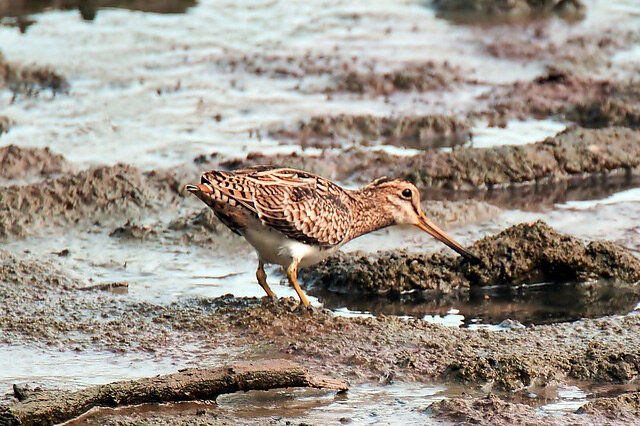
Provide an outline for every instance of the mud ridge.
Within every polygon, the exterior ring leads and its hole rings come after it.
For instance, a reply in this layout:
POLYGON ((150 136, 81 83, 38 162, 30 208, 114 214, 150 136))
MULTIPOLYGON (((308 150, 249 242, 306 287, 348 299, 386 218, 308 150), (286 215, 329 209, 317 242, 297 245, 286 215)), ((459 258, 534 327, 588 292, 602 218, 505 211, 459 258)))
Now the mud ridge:
POLYGON ((590 414, 601 415, 609 419, 614 419, 623 420, 631 423, 637 420, 640 415, 640 392, 633 392, 609 398, 598 398, 582 406, 577 412, 581 414, 590 414))
POLYGON ((93 408, 127 406, 149 403, 161 403, 200 400, 205 401, 214 401, 222 394, 253 390, 263 390, 292 387, 307 387, 345 391, 350 387, 346 382, 328 377, 316 375, 298 364, 285 360, 269 360, 260 362, 249 362, 206 369, 200 368, 187 368, 171 374, 95 386, 72 392, 61 390, 24 391, 18 387, 14 387, 14 395, 18 401, 12 404, 0 404, 0 422, 5 425, 32 424, 58 424, 80 416, 93 408))
POLYGON ((76 174, 68 174, 42 182, 25 185, 16 185, 0 188, 0 238, 23 237, 54 227, 80 223, 91 224, 102 221, 111 222, 128 218, 139 217, 143 211, 151 209, 160 200, 167 200, 178 195, 166 188, 165 180, 155 180, 154 176, 141 174, 136 168, 125 165, 99 167, 83 171, 76 174))
POLYGON ((526 119, 530 117, 541 118, 554 117, 571 121, 588 128, 601 128, 619 126, 634 128, 640 127, 640 87, 635 83, 593 79, 555 70, 530 82, 518 82, 507 88, 498 87, 479 98, 490 100, 490 115, 526 119))
POLYGON ((5 133, 8 133, 13 124, 12 120, 6 116, 0 116, 0 136, 5 133))
POLYGON ((24 179, 36 177, 44 177, 55 174, 67 172, 71 169, 70 165, 62 155, 51 152, 49 148, 24 148, 14 145, 0 147, 0 181, 5 180, 24 179))
POLYGON ((478 82, 467 79, 461 69, 446 62, 440 63, 430 61, 422 64, 407 63, 402 69, 394 69, 386 71, 373 70, 369 71, 354 71, 344 72, 334 76, 333 85, 327 86, 325 93, 346 92, 376 96, 388 96, 395 92, 423 92, 448 89, 454 85, 463 83, 474 84, 478 82))
POLYGON ((596 175, 636 173, 640 162, 640 132, 625 128, 614 127, 602 129, 571 128, 537 143, 520 146, 503 146, 485 149, 473 148, 463 148, 448 152, 437 152, 423 153, 413 156, 398 156, 379 151, 356 149, 348 149, 340 153, 326 153, 321 156, 302 156, 298 154, 278 155, 249 154, 245 159, 225 160, 214 164, 228 169, 259 164, 269 164, 301 168, 340 181, 356 180, 365 183, 381 176, 390 176, 408 179, 424 189, 433 188, 460 190, 487 189, 506 187, 510 185, 534 184, 569 179, 584 179, 596 175))
POLYGON ((5 314, 0 317, 0 342, 13 345, 26 341, 45 347, 92 351, 98 350, 151 352, 160 356, 173 356, 177 361, 196 354, 209 360, 205 353, 226 347, 224 362, 240 361, 249 358, 286 358, 300 362, 320 373, 347 378, 355 382, 385 380, 431 381, 443 379, 503 390, 512 390, 561 381, 566 377, 597 382, 628 383, 640 377, 640 343, 636 337, 640 326, 640 317, 634 315, 526 328, 513 328, 502 332, 462 329, 389 316, 369 318, 344 318, 320 309, 296 311, 297 303, 293 298, 275 301, 231 297, 186 299, 170 304, 135 302, 128 297, 98 290, 84 290, 85 284, 65 276, 50 260, 23 255, 19 258, 1 251, 0 262, 0 307, 5 314), (196 345, 201 351, 185 353, 183 345, 196 345))
POLYGON ((484 0, 435 0, 430 3, 435 9, 439 17, 463 23, 489 23, 520 22, 528 20, 546 18, 550 16, 557 16, 567 20, 576 20, 583 19, 586 13, 586 7, 581 0, 550 0, 538 1, 524 0, 506 1, 484 0))
POLYGON ((546 282, 585 282, 597 279, 618 280, 627 283, 640 282, 640 260, 620 247, 608 242, 592 242, 587 245, 573 237, 559 234, 543 222, 539 221, 534 223, 515 225, 496 235, 487 237, 473 244, 469 249, 481 259, 479 263, 437 254, 431 256, 404 252, 379 252, 373 256, 364 255, 353 257, 344 254, 328 259, 308 272, 309 281, 315 286, 342 293, 364 293, 383 294, 394 299, 408 292, 417 292, 416 296, 424 295, 424 291, 449 294, 467 291, 469 287, 488 286, 514 286, 546 282))
POLYGON ((452 116, 437 115, 421 116, 391 117, 379 117, 368 115, 350 115, 342 114, 335 116, 318 116, 312 117, 307 121, 301 121, 292 129, 281 128, 269 131, 269 135, 274 138, 298 141, 304 147, 310 146, 321 148, 344 146, 344 142, 351 141, 361 144, 373 141, 380 141, 385 144, 389 144, 418 149, 429 149, 462 145, 471 139, 470 121, 452 116))
POLYGON ((58 73, 46 67, 32 66, 24 66, 15 64, 8 62, 0 51, 0 89, 8 89, 16 95, 21 94, 32 96, 38 95, 42 90, 50 90, 52 94, 68 91, 70 86, 66 78, 58 73))
POLYGON ((388 64, 376 59, 361 59, 355 56, 350 57, 337 54, 314 54, 310 52, 304 55, 292 55, 288 56, 255 54, 211 59, 220 69, 231 73, 244 72, 274 78, 296 78, 301 80, 296 89, 314 92, 320 91, 330 95, 344 92, 382 96, 386 96, 395 92, 443 90, 460 83, 476 84, 476 80, 471 80, 466 77, 463 70, 446 62, 427 61, 423 62, 409 62, 401 64, 388 64), (307 84, 309 77, 322 80, 307 84))

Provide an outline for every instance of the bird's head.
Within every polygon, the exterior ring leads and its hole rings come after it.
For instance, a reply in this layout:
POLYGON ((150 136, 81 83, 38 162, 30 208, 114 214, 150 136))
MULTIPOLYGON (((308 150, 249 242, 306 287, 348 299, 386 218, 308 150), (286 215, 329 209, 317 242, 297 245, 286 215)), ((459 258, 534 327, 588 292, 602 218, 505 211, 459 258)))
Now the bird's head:
POLYGON ((426 232, 451 248, 466 258, 473 260, 479 260, 476 256, 463 247, 426 217, 421 207, 420 195, 418 189, 411 183, 407 181, 396 179, 380 178, 369 185, 369 189, 373 190, 380 199, 380 208, 385 209, 385 215, 391 218, 396 225, 413 225, 426 232))

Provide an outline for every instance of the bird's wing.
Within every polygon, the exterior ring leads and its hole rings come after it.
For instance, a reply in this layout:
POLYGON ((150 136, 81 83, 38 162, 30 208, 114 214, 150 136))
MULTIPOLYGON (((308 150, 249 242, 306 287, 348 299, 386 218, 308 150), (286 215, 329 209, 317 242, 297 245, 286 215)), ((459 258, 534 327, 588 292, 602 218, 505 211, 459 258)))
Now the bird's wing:
POLYGON ((321 177, 305 172, 293 169, 257 167, 230 172, 216 171, 207 172, 203 176, 203 181, 212 185, 214 189, 219 191, 222 199, 228 197, 253 212, 263 224, 281 232, 290 238, 304 243, 328 246, 339 244, 347 237, 351 224, 351 214, 348 206, 349 198, 341 188, 334 183, 321 177))

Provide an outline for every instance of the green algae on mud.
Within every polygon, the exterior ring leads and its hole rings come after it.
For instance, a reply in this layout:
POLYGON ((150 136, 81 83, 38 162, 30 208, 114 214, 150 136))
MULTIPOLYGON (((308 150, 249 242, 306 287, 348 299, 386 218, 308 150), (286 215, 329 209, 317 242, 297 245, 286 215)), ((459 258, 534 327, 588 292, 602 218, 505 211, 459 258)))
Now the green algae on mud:
POLYGON ((308 277, 312 285, 345 293, 365 293, 386 295, 393 298, 411 291, 424 298, 424 291, 446 294, 466 293, 470 287, 493 286, 519 286, 525 284, 544 283, 585 282, 596 279, 618 280, 624 283, 635 283, 640 281, 640 260, 619 246, 606 242, 592 242, 587 245, 576 238, 559 234, 543 222, 539 221, 534 223, 515 225, 496 235, 486 237, 472 245, 469 250, 481 259, 477 262, 436 254, 431 256, 404 252, 379 252, 373 256, 364 255, 356 257, 342 255, 328 259, 308 272, 308 277))

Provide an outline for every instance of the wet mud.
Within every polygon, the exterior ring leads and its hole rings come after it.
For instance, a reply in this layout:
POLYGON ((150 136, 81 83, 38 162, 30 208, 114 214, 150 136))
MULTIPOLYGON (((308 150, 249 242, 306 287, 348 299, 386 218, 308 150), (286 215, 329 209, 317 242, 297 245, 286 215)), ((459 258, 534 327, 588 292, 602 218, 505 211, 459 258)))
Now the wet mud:
POLYGON ((471 139, 471 124, 468 120, 460 119, 454 116, 433 115, 429 116, 379 117, 368 115, 338 115, 336 116, 318 116, 298 123, 293 130, 279 129, 270 131, 268 135, 279 140, 293 140, 305 147, 309 146, 318 148, 343 147, 347 141, 363 145, 376 141, 382 143, 423 150, 462 145, 471 139))
POLYGON ((385 152, 357 149, 349 149, 339 153, 326 153, 320 156, 302 156, 298 154, 271 156, 257 153, 248 155, 245 159, 223 161, 218 165, 231 169, 242 166, 261 164, 272 164, 302 168, 342 181, 356 178, 360 182, 370 181, 381 176, 392 176, 407 179, 426 189, 439 188, 458 190, 489 189, 513 185, 532 184, 610 174, 634 174, 640 164, 640 132, 620 127, 601 129, 570 128, 539 143, 518 146, 502 146, 484 149, 463 148, 448 152, 425 153, 412 156, 397 156, 385 152))
POLYGON ((36 22, 28 18, 29 15, 41 13, 54 9, 65 10, 78 10, 83 19, 90 21, 94 20, 99 9, 106 8, 118 8, 156 13, 184 13, 191 7, 197 4, 196 0, 85 0, 10 0, 0 5, 0 18, 6 18, 11 17, 18 18, 16 24, 23 32, 31 25, 36 22))
POLYGON ((614 80, 599 80, 586 76, 576 75, 561 71, 554 71, 529 82, 519 82, 508 88, 498 88, 482 97, 490 100, 491 115, 524 119, 531 117, 543 118, 550 117, 567 120, 589 128, 601 128, 617 126, 636 128, 640 127, 640 88, 636 82, 618 82, 614 80))
MULTIPOLYGON (((138 369, 138 361, 167 362, 175 369, 257 359, 290 359, 316 372, 370 386, 416 383, 425 388, 436 384, 465 390, 414 412, 421 420, 479 424, 630 424, 638 421, 640 260, 627 250, 607 241, 586 241, 558 233, 542 222, 520 224, 477 241, 470 249, 482 259, 477 265, 446 251, 434 254, 397 251, 337 256, 301 274, 316 307, 306 311, 292 298, 202 297, 193 294, 223 295, 229 285, 235 294, 258 294, 252 271, 244 275, 244 264, 254 260, 246 243, 219 223, 210 211, 183 193, 182 185, 196 181, 201 170, 269 163, 301 168, 355 187, 383 175, 410 179, 421 188, 426 214, 443 227, 466 225, 469 235, 487 235, 507 208, 548 213, 557 203, 604 198, 637 186, 640 161, 639 97, 631 63, 616 78, 614 55, 637 44, 637 32, 622 28, 584 29, 585 4, 575 1, 464 1, 424 3, 415 7, 434 7, 440 17, 469 25, 430 22, 431 10, 418 17, 412 9, 352 11, 328 9, 284 30, 266 25, 258 40, 252 35, 281 5, 253 6, 247 32, 235 27, 240 37, 195 38, 203 22, 218 24, 206 3, 189 11, 196 18, 180 29, 170 19, 118 12, 108 18, 133 19, 144 43, 118 46, 123 58, 104 74, 60 56, 60 65, 82 81, 76 94, 28 99, 29 109, 20 110, 20 96, 68 92, 73 82, 54 70, 0 60, 0 88, 15 108, 0 123, 1 141, 23 134, 60 140, 53 131, 64 117, 43 103, 69 100, 70 131, 82 135, 56 149, 0 147, 0 238, 6 245, 0 255, 0 344, 48 358, 59 352, 91 357, 107 370, 115 359, 135 360, 121 370, 138 369), (157 95, 166 105, 142 96, 144 107, 109 111, 123 138, 120 146, 158 136, 128 122, 131 116, 184 144, 178 149, 164 141, 144 152, 144 162, 82 168, 105 161, 106 131, 75 96, 87 97, 98 106, 115 99, 135 105, 138 87, 143 95, 149 86, 176 88, 157 95), (484 119, 492 126, 508 126, 511 119, 551 119, 578 125, 532 145, 473 148, 472 127, 484 119), (590 395, 581 409, 551 416, 531 394, 569 383, 587 391, 594 386, 620 386, 618 394, 590 395), (328 150, 319 155, 286 154, 273 140, 260 140, 272 154, 250 153, 264 146, 242 136, 255 129, 271 129, 270 139, 328 150), (54 238, 66 232, 83 235, 85 247, 98 240, 106 245, 86 254, 71 246, 35 247, 43 237, 54 238), (230 140, 247 148, 238 159, 219 154, 201 155, 188 165, 179 163, 204 152, 223 151, 230 140), (86 142, 97 150, 76 164, 55 153, 70 151, 86 142), (185 261, 169 273, 154 270, 155 251, 164 263, 167 251, 185 261), (377 148, 379 142, 431 151, 397 156, 377 148), (484 74, 482 61, 494 61, 505 68, 504 80, 484 74), (403 63, 403 49, 415 45, 424 62, 403 63), (405 97, 413 98, 417 116, 402 115, 405 97), (465 44, 449 59, 443 39, 465 44), (334 107, 351 115, 315 116, 334 107), (147 110, 169 113, 173 120, 146 114, 147 110), (400 52, 399 58, 377 57, 377 52, 400 52), (432 35, 434 48, 415 40, 432 35), (104 258, 80 260, 104 249, 104 258), (132 273, 134 262, 152 264, 132 273), (177 34, 178 45, 161 35, 177 34), (275 110, 259 108, 265 102, 274 103, 275 110)), ((306 421, 310 407, 294 418, 256 411, 248 418, 228 413, 213 404, 183 407, 151 405, 97 415, 89 424, 283 424, 306 421)), ((196 1, 72 1, 11 2, 0 9, 1 22, 28 32, 31 52, 43 44, 30 15, 51 9, 78 9, 83 19, 93 20, 103 7, 170 13, 185 13, 196 1)), ((103 23, 73 28, 91 48, 77 52, 109 65, 100 52, 105 43, 90 33, 103 23)), ((596 236, 626 244, 638 230, 627 222, 602 225, 618 234, 596 236)), ((53 44, 66 32, 42 20, 53 44)), ((62 22, 78 25, 79 17, 59 13, 62 22)), ((127 37, 108 22, 104 34, 127 37)), ((374 235, 371 251, 386 248, 374 235)), ((269 269, 270 281, 283 277, 269 269)), ((29 382, 48 378, 29 374, 29 382)), ((154 363, 147 376, 160 373, 154 363)))
MULTIPOLYGON (((41 182, 24 185, 13 185, 0 188, 0 238, 23 237, 56 227, 90 225, 107 225, 116 221, 137 218, 155 206, 159 207, 159 202, 178 195, 162 187, 162 181, 155 184, 138 170, 130 166, 116 165, 99 167, 72 174, 67 174, 41 182)), ((42 150, 46 154, 51 154, 46 150, 42 150)), ((19 167, 15 170, 25 170, 19 167)))
MULTIPOLYGON (((611 63, 611 59, 616 53, 629 49, 629 46, 637 45, 640 40, 636 31, 625 28, 605 28, 595 33, 590 31, 559 37, 547 22, 536 22, 519 27, 520 31, 515 32, 510 28, 500 27, 490 28, 482 27, 477 31, 488 31, 492 36, 483 40, 487 53, 495 57, 528 62, 540 61, 555 72, 559 72, 571 75, 575 74, 583 76, 593 75, 593 71, 606 69, 611 63)), ((612 84, 616 84, 618 78, 610 80, 612 84)))
POLYGON ((633 315, 526 328, 513 327, 502 332, 462 329, 384 315, 370 318, 348 318, 335 316, 325 309, 296 310, 297 304, 292 298, 275 301, 226 297, 211 299, 195 298, 169 304, 136 302, 127 297, 107 292, 82 290, 83 283, 67 276, 50 261, 16 257, 3 251, 0 266, 0 305, 5 313, 0 319, 0 340, 6 343, 26 342, 79 351, 101 349, 120 353, 134 350, 183 359, 187 354, 181 348, 197 345, 199 355, 207 359, 207 353, 223 347, 224 361, 284 357, 297 361, 318 372, 353 381, 424 381, 443 380, 502 390, 513 390, 562 381, 565 377, 603 383, 630 383, 640 375, 640 344, 635 336, 640 326, 640 317, 633 315))
POLYGON ((463 83, 474 84, 475 80, 466 78, 462 70, 445 62, 441 63, 431 61, 421 64, 407 63, 402 69, 361 71, 351 71, 340 73, 333 78, 333 85, 328 86, 325 91, 329 93, 338 92, 346 92, 376 96, 387 96, 395 92, 423 92, 448 89, 454 85, 463 83))
POLYGON ((587 244, 573 237, 559 234, 543 222, 539 221, 534 223, 515 225, 496 235, 486 237, 470 246, 469 250, 480 258, 480 262, 438 254, 431 255, 402 252, 379 252, 373 256, 365 255, 353 257, 343 254, 329 259, 309 271, 309 281, 312 285, 338 293, 351 294, 363 293, 384 295, 392 299, 401 297, 429 299, 428 293, 455 295, 468 292, 469 288, 487 286, 508 286, 515 287, 530 284, 549 283, 584 282, 598 279, 617 280, 626 283, 634 283, 640 280, 640 260, 623 248, 607 242, 592 242, 587 244))
POLYGON ((10 90, 14 95, 14 97, 18 95, 35 96, 44 91, 49 91, 54 95, 58 93, 63 93, 69 90, 70 85, 65 77, 57 72, 46 67, 40 67, 36 65, 31 65, 27 66, 8 62, 0 50, 0 90, 10 90))
POLYGON ((513 22, 522 22, 527 20, 547 18, 551 16, 556 16, 571 21, 583 19, 586 13, 586 5, 580 0, 554 0, 536 1, 526 0, 506 1, 484 0, 435 0, 429 4, 434 7, 440 17, 458 22, 470 24, 495 24, 513 22))
POLYGON ((591 402, 580 408, 577 412, 581 414, 588 414, 601 415, 608 419, 615 420, 620 420, 628 422, 635 422, 640 415, 640 392, 630 393, 608 398, 599 398, 591 402))
POLYGON ((621 412, 611 417, 605 416, 598 412, 591 412, 587 417, 581 413, 566 413, 560 418, 556 415, 545 415, 537 411, 535 407, 522 403, 506 402, 493 394, 483 398, 456 398, 446 399, 433 403, 426 408, 425 412, 435 418, 461 425, 487 424, 508 426, 516 424, 529 426, 566 424, 586 426, 596 424, 623 424, 621 423, 609 423, 613 420, 620 422, 633 418, 621 412))
POLYGON ((62 155, 53 153, 49 148, 22 148, 15 145, 9 145, 0 147, 0 182, 5 182, 16 180, 36 179, 67 172, 72 168, 62 155))
POLYGON ((435 61, 409 62, 394 65, 378 59, 364 59, 339 53, 313 54, 309 52, 302 55, 273 55, 257 54, 237 56, 231 55, 211 60, 223 71, 237 75, 241 72, 278 79, 287 78, 297 79, 296 89, 306 92, 322 92, 330 96, 348 93, 371 96, 388 96, 396 92, 420 92, 441 91, 464 83, 472 85, 478 83, 475 79, 467 77, 463 69, 446 62, 435 61))
POLYGON ((0 136, 5 133, 9 133, 8 132, 12 125, 12 120, 5 116, 0 116, 0 136))

